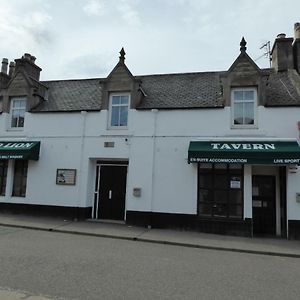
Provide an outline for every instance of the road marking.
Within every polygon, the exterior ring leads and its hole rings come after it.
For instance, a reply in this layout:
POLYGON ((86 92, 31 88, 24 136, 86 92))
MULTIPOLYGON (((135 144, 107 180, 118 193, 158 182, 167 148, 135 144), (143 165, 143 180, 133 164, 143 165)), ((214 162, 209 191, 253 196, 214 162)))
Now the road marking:
POLYGON ((0 286, 0 299, 3 300, 64 300, 61 298, 39 295, 34 295, 31 293, 24 291, 16 290, 8 288, 1 288, 0 286))

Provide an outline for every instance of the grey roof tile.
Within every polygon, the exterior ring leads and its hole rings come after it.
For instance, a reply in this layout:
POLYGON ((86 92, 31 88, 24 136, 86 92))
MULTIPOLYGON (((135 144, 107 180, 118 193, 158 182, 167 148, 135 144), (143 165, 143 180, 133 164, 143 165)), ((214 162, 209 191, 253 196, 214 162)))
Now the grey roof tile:
POLYGON ((287 72, 277 72, 271 71, 266 83, 266 106, 296 106, 300 105, 300 77, 295 70, 290 70, 287 72))
MULTIPOLYGON (((146 95, 138 107, 138 109, 150 109, 154 108, 161 109, 192 108, 216 108, 224 106, 220 77, 226 72, 204 72, 200 73, 193 73, 171 74, 136 76, 137 79, 141 80, 141 86, 146 95)), ((55 112, 59 111, 63 112, 87 110, 101 110, 102 98, 101 78, 94 79, 72 80, 48 81, 42 81, 41 83, 49 88, 48 100, 44 101, 33 110, 33 112, 55 112)), ((300 105, 300 75, 293 70, 286 72, 277 73, 271 69, 261 69, 266 87, 266 106, 291 106, 300 105)))
POLYGON ((86 79, 84 80, 72 80, 50 81, 42 81, 42 85, 43 84, 48 87, 48 100, 43 101, 40 105, 36 107, 33 111, 37 112, 66 111, 96 110, 101 110, 101 86, 98 79, 86 79))
POLYGON ((142 101, 138 108, 144 109, 159 108, 194 108, 217 107, 223 107, 222 92, 220 81, 220 76, 221 72, 207 72, 203 73, 190 73, 176 74, 156 75, 142 76, 138 77, 142 80, 142 86, 147 96, 142 101))

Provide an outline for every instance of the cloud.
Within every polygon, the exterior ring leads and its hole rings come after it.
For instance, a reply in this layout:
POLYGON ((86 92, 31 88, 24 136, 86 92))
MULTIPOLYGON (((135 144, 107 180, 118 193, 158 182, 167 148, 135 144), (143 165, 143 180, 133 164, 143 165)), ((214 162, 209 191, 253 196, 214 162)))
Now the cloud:
POLYGON ((68 61, 65 61, 61 67, 65 76, 68 78, 87 78, 96 77, 96 78, 109 76, 108 75, 112 69, 111 63, 115 60, 111 53, 110 54, 103 52, 99 54, 89 53, 83 55, 71 57, 68 61))
POLYGON ((118 7, 119 12, 120 12, 123 19, 127 24, 135 26, 139 26, 141 23, 138 12, 133 7, 128 0, 121 0, 120 4, 118 7))
POLYGON ((46 43, 48 44, 52 39, 51 34, 47 27, 49 23, 52 19, 51 16, 42 9, 38 10, 37 9, 33 10, 24 11, 23 8, 18 9, 17 5, 14 5, 14 1, 11 4, 5 3, 5 6, 2 0, 0 3, 0 38, 5 41, 5 45, 2 44, 1 47, 8 48, 12 47, 16 45, 21 45, 25 48, 32 48, 38 47, 46 43))
POLYGON ((104 17, 111 16, 115 16, 114 19, 120 21, 121 18, 127 25, 134 26, 140 26, 141 22, 138 10, 135 7, 139 4, 139 0, 88 0, 86 4, 83 7, 83 12, 89 16, 99 16, 104 17))
POLYGON ((105 6, 103 1, 99 0, 89 0, 87 4, 83 7, 83 10, 87 15, 92 16, 101 16, 105 14, 105 6))

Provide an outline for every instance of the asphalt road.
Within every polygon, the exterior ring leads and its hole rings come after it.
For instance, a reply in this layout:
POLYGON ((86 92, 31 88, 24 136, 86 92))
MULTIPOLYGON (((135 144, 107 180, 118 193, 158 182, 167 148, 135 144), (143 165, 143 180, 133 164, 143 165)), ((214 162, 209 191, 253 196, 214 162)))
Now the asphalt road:
POLYGON ((299 299, 300 291, 300 259, 237 253, 199 249, 122 240, 12 228, 0 227, 0 300, 22 299, 30 300, 47 299, 80 299, 84 300, 103 299, 273 299, 299 299))

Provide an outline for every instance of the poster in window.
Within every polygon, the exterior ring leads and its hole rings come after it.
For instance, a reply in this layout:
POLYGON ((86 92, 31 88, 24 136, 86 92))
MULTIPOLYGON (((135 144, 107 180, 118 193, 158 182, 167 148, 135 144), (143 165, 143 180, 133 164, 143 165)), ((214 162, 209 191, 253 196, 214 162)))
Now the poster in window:
POLYGON ((233 189, 240 189, 241 187, 241 179, 238 177, 231 177, 230 182, 230 188, 233 189))
POLYGON ((56 180, 56 184, 61 185, 75 185, 76 183, 76 169, 57 169, 56 180))

